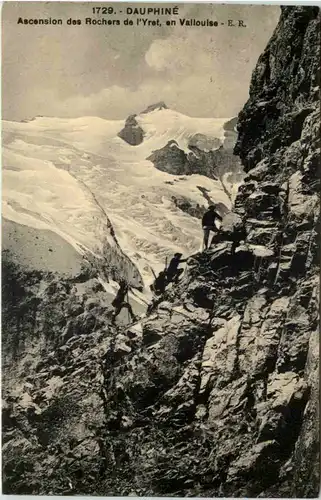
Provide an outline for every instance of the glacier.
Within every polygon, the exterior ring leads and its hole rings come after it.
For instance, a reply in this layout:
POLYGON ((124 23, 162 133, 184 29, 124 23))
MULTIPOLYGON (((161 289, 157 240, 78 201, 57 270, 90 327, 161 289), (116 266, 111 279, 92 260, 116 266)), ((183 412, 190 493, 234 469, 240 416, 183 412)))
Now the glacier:
MULTIPOLYGON (((231 208, 231 199, 224 191, 220 182, 198 174, 177 176, 157 170, 150 161, 146 160, 152 152, 164 146, 171 140, 175 140, 183 151, 188 151, 188 141, 197 133, 224 141, 225 134, 224 125, 229 119, 192 118, 167 108, 143 113, 135 117, 139 125, 144 131, 144 140, 139 146, 131 146, 117 135, 124 126, 126 120, 108 120, 92 116, 77 118, 38 117, 24 122, 3 121, 2 137, 3 141, 3 217, 11 221, 38 229, 48 229, 60 235, 81 254, 91 254, 103 259, 103 247, 106 241, 114 249, 118 245, 137 267, 146 285, 152 280, 152 270, 158 272, 163 268, 165 260, 178 251, 187 256, 200 250, 202 238, 200 221, 177 208, 173 202, 173 196, 180 196, 206 208, 207 203, 199 187, 206 191, 210 198, 231 208)), ((233 193, 237 191, 237 186, 233 186, 233 193)))

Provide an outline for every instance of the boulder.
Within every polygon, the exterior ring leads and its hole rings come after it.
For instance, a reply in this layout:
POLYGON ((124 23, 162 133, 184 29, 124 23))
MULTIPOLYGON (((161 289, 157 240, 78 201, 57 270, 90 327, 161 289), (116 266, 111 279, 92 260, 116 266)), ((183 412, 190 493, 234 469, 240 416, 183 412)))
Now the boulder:
POLYGON ((246 234, 244 225, 241 217, 235 213, 231 212, 223 217, 222 223, 220 228, 221 238, 227 241, 240 242, 246 238, 246 234))

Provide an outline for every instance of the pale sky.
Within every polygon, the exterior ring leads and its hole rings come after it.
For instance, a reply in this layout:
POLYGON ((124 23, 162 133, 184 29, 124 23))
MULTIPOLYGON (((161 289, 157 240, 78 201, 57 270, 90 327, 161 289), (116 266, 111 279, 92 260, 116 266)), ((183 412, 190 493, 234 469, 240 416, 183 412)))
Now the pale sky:
MULTIPOLYGON (((171 17, 177 21, 176 27, 165 27, 166 16, 159 16, 162 27, 112 26, 66 26, 66 22, 69 17, 83 20, 87 17, 95 17, 92 13, 93 3, 37 2, 15 2, 9 1, 2 6, 2 118, 10 120, 29 119, 38 115, 66 117, 97 116, 109 119, 122 119, 133 113, 138 113, 149 105, 162 100, 171 108, 190 116, 209 117, 231 117, 237 115, 247 99, 251 75, 258 58, 271 36, 280 16, 280 6, 196 4, 116 4, 98 3, 105 6, 112 5, 123 12, 108 17, 122 21, 128 17, 125 13, 127 7, 179 7, 179 15, 171 17), (31 26, 17 23, 19 17, 26 18, 62 18, 64 26, 31 26), (226 23, 217 27, 181 27, 178 22, 179 18, 194 19, 209 19, 226 23), (226 26, 228 19, 243 20, 246 28, 230 28, 226 26)), ((136 18, 146 16, 130 16, 136 24, 136 18)))

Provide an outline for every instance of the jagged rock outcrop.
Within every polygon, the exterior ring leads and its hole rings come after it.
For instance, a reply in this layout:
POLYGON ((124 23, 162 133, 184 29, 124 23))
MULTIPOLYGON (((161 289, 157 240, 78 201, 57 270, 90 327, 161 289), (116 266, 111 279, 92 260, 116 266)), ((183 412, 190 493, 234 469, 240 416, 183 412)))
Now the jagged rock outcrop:
POLYGON ((4 308, 8 332, 5 339, 6 375, 4 418, 4 493, 166 496, 312 497, 317 495, 319 486, 318 458, 319 442, 318 432, 319 222, 319 183, 317 169, 320 157, 319 69, 320 61, 320 13, 316 7, 284 7, 276 30, 253 75, 249 100, 240 114, 236 150, 248 172, 244 184, 239 190, 234 212, 225 215, 221 234, 216 236, 209 250, 189 257, 181 283, 169 287, 148 316, 128 327, 111 325, 108 311, 88 282, 89 291, 67 289, 70 283, 45 277, 10 269, 13 294, 5 295, 4 308), (15 395, 10 390, 10 380, 17 380, 15 395), (21 342, 25 344, 29 357, 22 357, 21 342))
POLYGON ((144 138, 144 131, 139 125, 136 119, 136 115, 130 115, 126 120, 124 128, 118 133, 119 137, 132 146, 136 146, 142 143, 144 138))
POLYGON ((143 112, 142 110, 142 114, 148 113, 156 110, 167 109, 169 109, 168 108, 164 101, 160 101, 158 102, 148 106, 143 112))
POLYGON ((162 171, 176 175, 192 174, 188 161, 186 153, 180 149, 176 141, 171 139, 163 148, 153 152, 147 159, 153 163, 156 168, 162 171))
POLYGON ((224 174, 228 174, 227 181, 232 184, 239 183, 243 180, 244 174, 238 157, 233 154, 233 149, 236 137, 236 133, 228 126, 225 133, 226 137, 223 145, 219 139, 205 136, 204 134, 196 134, 189 139, 188 146, 189 151, 183 151, 175 140, 169 141, 163 148, 154 151, 147 159, 152 162, 157 169, 175 175, 182 175, 201 174, 213 179, 219 179, 223 180, 224 174))

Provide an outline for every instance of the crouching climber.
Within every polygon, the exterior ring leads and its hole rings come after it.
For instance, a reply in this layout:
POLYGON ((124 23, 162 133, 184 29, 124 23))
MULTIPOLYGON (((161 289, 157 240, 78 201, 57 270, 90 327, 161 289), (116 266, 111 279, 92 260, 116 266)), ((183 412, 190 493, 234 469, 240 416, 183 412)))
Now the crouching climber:
POLYGON ((151 290, 156 294, 154 295, 160 295, 164 293, 166 286, 167 282, 166 281, 166 273, 165 271, 161 271, 155 279, 155 280, 151 286, 151 290))
POLYGON ((115 319, 119 314, 123 308, 127 309, 129 314, 131 317, 132 321, 136 321, 136 317, 133 312, 131 305, 129 304, 128 297, 129 287, 126 281, 122 279, 120 282, 120 286, 116 296, 114 300, 112 302, 112 306, 114 307, 114 311, 112 315, 112 320, 115 321, 115 319), (127 297, 127 302, 126 299, 126 295, 127 297))
POLYGON ((178 268, 179 264, 184 263, 188 260, 186 259, 181 259, 182 255, 181 253, 175 253, 173 258, 172 258, 166 271, 166 278, 168 283, 173 282, 177 284, 180 277, 184 270, 178 268))
POLYGON ((204 234, 204 239, 203 241, 204 249, 208 249, 209 238, 210 232, 218 232, 219 230, 217 226, 216 225, 216 220, 222 221, 222 218, 217 212, 214 205, 211 205, 205 213, 202 218, 202 226, 204 234))

